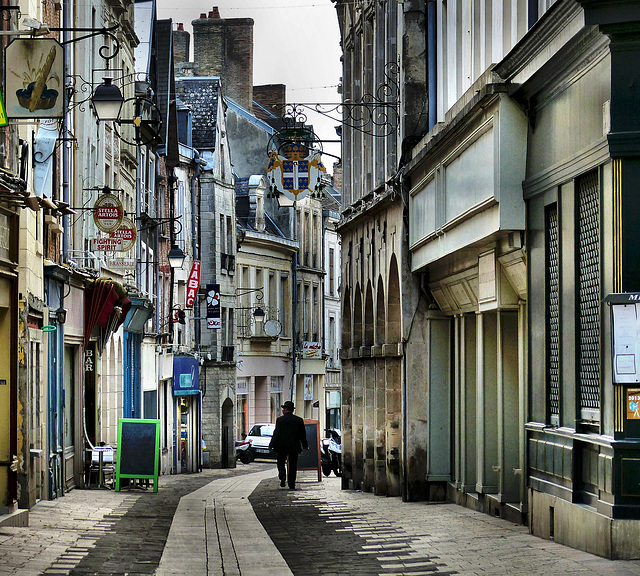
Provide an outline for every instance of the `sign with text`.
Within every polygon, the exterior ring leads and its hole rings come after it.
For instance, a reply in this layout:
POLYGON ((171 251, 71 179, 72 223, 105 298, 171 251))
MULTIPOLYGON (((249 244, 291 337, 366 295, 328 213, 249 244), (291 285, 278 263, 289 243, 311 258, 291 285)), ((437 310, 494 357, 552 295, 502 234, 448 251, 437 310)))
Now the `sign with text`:
POLYGON ((187 280, 187 290, 185 304, 185 308, 192 308, 195 302, 200 283, 200 263, 198 260, 194 260, 192 266, 191 271, 187 280))
POLYGON ((98 229, 104 232, 108 233, 118 229, 122 221, 124 215, 122 205, 119 199, 114 195, 110 193, 103 193, 98 198, 94 204, 93 209, 93 216, 94 222, 98 229))
POLYGON ((207 284, 206 287, 207 322, 207 329, 221 329, 221 317, 220 294, 220 284, 207 284))
POLYGON ((302 358, 322 358, 322 346, 321 342, 317 342, 303 341, 302 352, 302 358))
POLYGON ((110 238, 120 238, 122 241, 122 246, 119 250, 125 251, 130 250, 135 245, 137 234, 136 229, 131 219, 124 217, 121 221, 120 226, 115 230, 110 233, 110 238))
POLYGON ((118 238, 91 238, 91 251, 121 251, 123 246, 122 239, 118 238))
POLYGON ((613 382, 619 384, 631 384, 640 383, 640 305, 634 298, 635 294, 611 294, 604 300, 611 305, 612 335, 612 352, 613 382))

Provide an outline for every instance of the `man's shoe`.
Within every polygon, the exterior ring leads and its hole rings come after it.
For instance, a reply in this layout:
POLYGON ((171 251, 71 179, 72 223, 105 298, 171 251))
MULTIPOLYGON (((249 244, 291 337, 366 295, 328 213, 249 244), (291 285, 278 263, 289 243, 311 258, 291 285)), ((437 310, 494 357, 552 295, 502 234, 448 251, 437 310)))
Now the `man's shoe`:
POLYGON ((295 486, 289 486, 289 489, 292 490, 296 490, 295 486))
POLYGON ((285 480, 281 480, 280 482, 280 486, 283 487, 285 487, 285 480))

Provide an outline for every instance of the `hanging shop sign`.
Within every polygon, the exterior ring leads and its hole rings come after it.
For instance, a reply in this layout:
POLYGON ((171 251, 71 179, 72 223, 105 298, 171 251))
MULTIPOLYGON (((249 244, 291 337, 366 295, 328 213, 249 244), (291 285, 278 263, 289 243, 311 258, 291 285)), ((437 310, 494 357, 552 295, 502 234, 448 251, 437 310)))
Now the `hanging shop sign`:
POLYGON ((221 317, 220 294, 220 284, 207 284, 206 287, 207 321, 207 329, 221 329, 221 317))
POLYGON ((289 135, 285 131, 272 141, 272 147, 269 152, 270 161, 267 166, 267 174, 269 185, 272 191, 281 193, 292 201, 301 200, 309 194, 318 190, 321 184, 321 175, 327 172, 321 161, 321 152, 309 145, 312 140, 311 132, 306 130, 298 130, 289 135), (277 142, 281 142, 280 146, 276 146, 277 142))
POLYGON ((118 238, 91 238, 91 251, 121 251, 122 239, 118 238))
POLYGON ((122 218, 120 226, 115 230, 110 233, 110 238, 118 238, 122 240, 120 251, 129 251, 135 244, 137 235, 135 226, 129 217, 122 218))
POLYGON ((173 392, 174 396, 194 395, 199 393, 199 367, 198 360, 191 356, 174 356, 173 367, 173 392))
POLYGON ((134 258, 107 258, 106 263, 107 267, 112 269, 121 271, 132 270, 136 268, 136 262, 134 258))
POLYGON ((94 204, 93 209, 93 216, 94 222, 98 229, 104 232, 109 233, 114 231, 120 227, 124 216, 122 204, 116 196, 110 193, 105 193, 100 195, 94 204))
POLYGON ((320 342, 303 341, 302 357, 306 359, 311 358, 321 358, 322 354, 322 343, 320 342))
POLYGON ((192 266, 187 282, 187 291, 185 303, 185 308, 192 308, 195 302, 200 283, 200 262, 194 259, 192 266))
POLYGON ((12 41, 7 47, 5 53, 5 94, 6 116, 12 118, 36 119, 41 118, 62 118, 63 114, 62 90, 64 86, 63 46, 52 38, 20 38, 12 41))

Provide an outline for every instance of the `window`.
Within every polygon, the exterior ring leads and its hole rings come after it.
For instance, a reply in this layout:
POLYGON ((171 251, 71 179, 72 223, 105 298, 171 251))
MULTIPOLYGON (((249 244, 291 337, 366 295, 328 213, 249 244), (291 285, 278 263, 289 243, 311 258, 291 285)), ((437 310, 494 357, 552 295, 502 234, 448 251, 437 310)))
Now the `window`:
POLYGON ((227 254, 234 254, 233 234, 234 230, 232 224, 232 220, 231 216, 226 215, 226 224, 227 222, 226 231, 227 239, 226 244, 227 254))
POLYGON ((580 418, 584 420, 599 420, 600 398, 600 338, 601 334, 600 321, 600 277, 601 273, 600 250, 600 190, 598 172, 594 171, 577 180, 576 255, 577 270, 576 291, 578 315, 577 322, 577 365, 579 381, 579 406, 581 411, 580 418))
POLYGON ((560 318, 560 290, 558 210, 556 203, 548 207, 546 211, 546 276, 547 296, 546 304, 547 340, 546 349, 547 363, 547 403, 551 423, 559 426, 560 356, 560 328, 559 324, 560 318))
POLYGON ((286 313, 287 309, 286 302, 291 301, 288 297, 287 290, 288 284, 286 275, 280 275, 280 287, 279 300, 280 316, 279 320, 281 324, 282 329, 281 336, 287 336, 287 315, 286 313))
POLYGON ((329 294, 334 296, 335 292, 335 252, 334 248, 330 248, 329 251, 329 294))
POLYGON ((220 249, 220 254, 229 254, 226 243, 225 224, 225 217, 222 213, 219 216, 219 227, 220 249))

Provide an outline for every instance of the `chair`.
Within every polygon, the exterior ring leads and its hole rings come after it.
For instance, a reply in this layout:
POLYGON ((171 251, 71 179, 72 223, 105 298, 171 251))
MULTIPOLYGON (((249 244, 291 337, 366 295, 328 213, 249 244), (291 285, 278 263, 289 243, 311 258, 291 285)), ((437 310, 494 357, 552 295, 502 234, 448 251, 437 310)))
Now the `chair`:
POLYGON ((111 478, 110 484, 112 483, 115 472, 115 451, 113 447, 109 446, 96 446, 91 451, 91 463, 89 473, 89 478, 88 487, 91 487, 91 480, 93 475, 96 475, 97 479, 97 486, 101 487, 106 484, 105 479, 108 474, 111 478))

